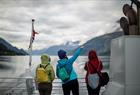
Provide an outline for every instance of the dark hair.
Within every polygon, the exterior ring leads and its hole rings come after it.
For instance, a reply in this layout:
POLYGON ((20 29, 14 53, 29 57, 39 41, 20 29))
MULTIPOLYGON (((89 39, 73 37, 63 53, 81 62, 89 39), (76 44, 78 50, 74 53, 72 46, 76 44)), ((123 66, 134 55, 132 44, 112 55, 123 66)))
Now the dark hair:
POLYGON ((66 51, 65 51, 61 49, 58 51, 58 55, 60 59, 62 59, 67 58, 66 51))

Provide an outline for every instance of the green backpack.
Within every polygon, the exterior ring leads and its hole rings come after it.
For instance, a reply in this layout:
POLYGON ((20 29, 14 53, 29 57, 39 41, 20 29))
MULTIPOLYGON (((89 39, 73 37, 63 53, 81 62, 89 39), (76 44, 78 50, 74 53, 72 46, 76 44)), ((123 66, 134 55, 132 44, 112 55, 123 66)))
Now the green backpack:
POLYGON ((65 81, 69 80, 70 76, 67 71, 65 67, 66 66, 60 66, 62 67, 58 66, 57 70, 58 68, 58 76, 63 82, 67 82, 65 81))

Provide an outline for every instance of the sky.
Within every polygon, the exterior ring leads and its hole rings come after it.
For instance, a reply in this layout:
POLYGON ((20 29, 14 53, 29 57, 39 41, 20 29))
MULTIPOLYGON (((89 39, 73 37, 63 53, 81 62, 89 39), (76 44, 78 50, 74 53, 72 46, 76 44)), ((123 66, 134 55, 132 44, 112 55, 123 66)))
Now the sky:
POLYGON ((0 37, 4 38, 7 41, 18 48, 22 48, 26 50, 28 49, 30 40, 31 32, 31 20, 35 18, 34 28, 35 26, 35 31, 39 33, 35 38, 33 45, 34 50, 38 49, 47 48, 51 46, 56 45, 64 44, 69 41, 75 42, 76 41, 80 41, 79 45, 80 44, 82 44, 89 40, 93 38, 104 34, 113 32, 115 30, 120 27, 118 23, 117 22, 124 14, 123 15, 122 8, 125 3, 131 4, 130 0, 0 0, 0 37))

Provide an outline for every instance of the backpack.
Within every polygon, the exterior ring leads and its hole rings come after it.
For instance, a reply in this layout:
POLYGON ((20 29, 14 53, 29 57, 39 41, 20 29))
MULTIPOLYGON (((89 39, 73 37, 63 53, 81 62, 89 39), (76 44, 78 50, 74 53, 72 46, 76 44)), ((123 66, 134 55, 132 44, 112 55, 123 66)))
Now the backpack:
POLYGON ((44 67, 42 65, 41 67, 41 63, 40 66, 37 68, 36 73, 36 80, 38 83, 47 82, 48 82, 49 78, 48 80, 48 75, 45 69, 49 64, 44 67))
POLYGON ((66 82, 68 79, 69 81, 70 75, 67 70, 66 71, 65 65, 63 66, 57 66, 57 70, 58 78, 59 78, 64 82, 66 82))
MULTIPOLYGON (((89 73, 87 79, 88 77, 88 84, 92 89, 96 89, 99 85, 100 79, 99 75, 95 67, 93 65, 93 69, 94 67, 96 71, 97 72, 92 74, 90 71, 89 67, 89 63, 87 63, 87 69, 89 73)), ((98 65, 98 67, 99 67, 99 66, 98 65)))
POLYGON ((109 76, 107 72, 101 72, 100 79, 100 85, 103 86, 107 85, 109 81, 109 76))

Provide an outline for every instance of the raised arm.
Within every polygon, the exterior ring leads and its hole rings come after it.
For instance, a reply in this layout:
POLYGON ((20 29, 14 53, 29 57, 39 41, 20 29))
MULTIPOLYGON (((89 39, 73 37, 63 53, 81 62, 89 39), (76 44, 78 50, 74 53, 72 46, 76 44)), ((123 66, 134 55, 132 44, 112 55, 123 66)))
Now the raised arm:
POLYGON ((84 46, 82 46, 78 48, 73 55, 68 61, 71 63, 73 63, 77 58, 80 54, 83 47, 84 46))

